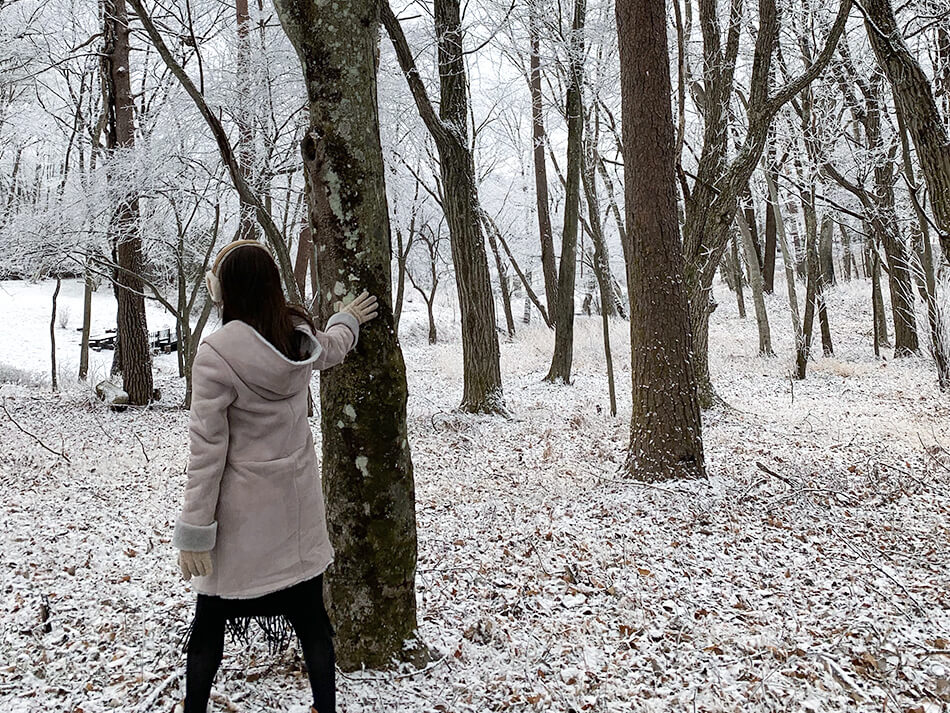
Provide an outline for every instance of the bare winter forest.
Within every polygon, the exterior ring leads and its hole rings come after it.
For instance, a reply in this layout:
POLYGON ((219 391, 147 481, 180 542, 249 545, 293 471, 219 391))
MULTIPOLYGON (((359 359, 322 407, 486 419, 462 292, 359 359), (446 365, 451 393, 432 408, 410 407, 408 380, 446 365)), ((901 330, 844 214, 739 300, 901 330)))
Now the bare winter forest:
MULTIPOLYGON (((339 711, 483 711, 947 711, 950 700, 950 6, 946 0, 240 0, 3 0, 0 17, 0 712, 169 711, 184 695, 186 639, 196 594, 179 575, 172 533, 186 481, 193 367, 199 343, 223 322, 204 285, 220 248, 241 238, 264 242, 278 266, 284 293, 322 324, 364 289, 380 299, 379 317, 362 328, 355 352, 311 381, 313 431, 335 560, 324 582, 335 638, 339 711)), ((249 644, 228 640, 209 711, 309 711, 307 677, 298 644, 273 652, 253 631, 249 644)))

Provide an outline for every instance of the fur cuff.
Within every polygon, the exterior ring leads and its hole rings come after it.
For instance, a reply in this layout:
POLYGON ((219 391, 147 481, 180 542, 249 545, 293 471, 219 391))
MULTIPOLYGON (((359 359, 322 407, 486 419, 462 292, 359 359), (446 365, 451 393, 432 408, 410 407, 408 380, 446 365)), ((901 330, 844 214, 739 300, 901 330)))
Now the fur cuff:
POLYGON ((199 526, 186 523, 179 519, 176 523, 172 543, 174 547, 180 550, 195 552, 204 552, 212 550, 215 546, 217 525, 217 521, 205 526, 199 526))
POLYGON ((326 325, 326 330, 337 324, 342 324, 348 328, 353 333, 354 337, 353 347, 355 347, 358 340, 360 328, 359 321, 349 313, 339 312, 330 317, 326 325))

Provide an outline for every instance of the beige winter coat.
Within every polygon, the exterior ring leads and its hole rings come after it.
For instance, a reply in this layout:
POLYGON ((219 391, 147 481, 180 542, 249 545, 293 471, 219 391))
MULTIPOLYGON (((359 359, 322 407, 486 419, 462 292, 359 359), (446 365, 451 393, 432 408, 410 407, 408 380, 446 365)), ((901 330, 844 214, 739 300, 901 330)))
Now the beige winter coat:
POLYGON ((205 339, 199 347, 193 365, 193 393, 190 420, 190 456, 183 508, 176 524, 173 545, 185 551, 211 551, 213 574, 193 580, 198 592, 229 598, 251 598, 283 589, 323 573, 334 558, 328 537, 318 464, 308 420, 308 387, 313 369, 325 369, 341 362, 358 338, 359 322, 349 314, 338 314, 329 320, 325 332, 313 332, 304 324, 297 328, 310 345, 308 359, 291 362, 247 323, 233 320, 205 339))

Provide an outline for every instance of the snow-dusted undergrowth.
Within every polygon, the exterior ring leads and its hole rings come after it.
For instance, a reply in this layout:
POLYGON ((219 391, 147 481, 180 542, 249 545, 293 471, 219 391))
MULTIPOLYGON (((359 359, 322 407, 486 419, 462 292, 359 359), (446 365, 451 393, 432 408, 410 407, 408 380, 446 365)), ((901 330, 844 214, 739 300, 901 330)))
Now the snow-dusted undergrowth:
MULTIPOLYGON (((928 360, 876 361, 870 353, 866 284, 836 288, 830 298, 836 357, 813 362, 807 381, 792 383, 787 376, 791 346, 782 296, 768 298, 777 359, 757 358, 754 320, 739 321, 723 288, 712 331, 714 381, 730 407, 705 414, 705 439, 710 481, 644 486, 621 477, 629 414, 629 356, 624 322, 613 327, 621 415, 609 417, 598 319, 579 319, 574 387, 541 384, 552 342, 545 329, 527 328, 502 350, 510 419, 459 415, 460 347, 456 339, 430 348, 411 305, 403 333, 410 381, 410 430, 418 500, 420 637, 445 657, 423 671, 370 672, 339 676, 340 711, 728 711, 941 710, 950 696, 950 479, 948 398, 938 392, 928 360)), ((187 414, 174 408, 182 392, 171 361, 161 361, 162 403, 141 413, 112 414, 78 387, 56 396, 37 386, 3 385, 0 390, 7 413, 0 413, 0 482, 4 520, 0 571, 0 711, 165 711, 182 692, 179 638, 190 617, 193 596, 178 577, 169 539, 182 488, 187 414), (44 450, 10 418, 68 460, 44 450)), ((305 711, 309 691, 295 651, 271 658, 260 645, 243 652, 230 643, 216 687, 214 711, 305 711)), ((4 355, 17 352, 7 341, 24 324, 4 326, 4 355)), ((453 321, 447 312, 439 325, 450 339, 453 321)), ((43 363, 18 363, 19 368, 43 371, 43 363)))

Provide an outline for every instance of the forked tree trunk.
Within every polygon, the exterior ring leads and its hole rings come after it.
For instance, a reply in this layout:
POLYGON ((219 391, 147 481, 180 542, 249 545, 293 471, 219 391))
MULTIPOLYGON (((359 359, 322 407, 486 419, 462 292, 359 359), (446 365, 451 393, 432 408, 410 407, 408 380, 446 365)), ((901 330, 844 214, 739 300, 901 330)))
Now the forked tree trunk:
POLYGON ((365 289, 379 298, 379 317, 362 328, 358 347, 344 363, 322 374, 320 381, 323 446, 323 485, 326 496, 329 533, 337 555, 327 581, 328 606, 337 631, 337 660, 343 670, 383 666, 410 653, 403 643, 416 637, 415 569, 417 552, 413 473, 406 427, 407 386, 404 361, 393 327, 390 260, 391 242, 377 110, 376 60, 379 37, 379 0, 341 0, 331 7, 319 0, 276 0, 278 16, 301 61, 309 105, 310 129, 302 144, 311 232, 317 242, 319 284, 334 286, 329 296, 321 289, 317 303, 320 320, 330 318, 338 294, 352 298, 365 289))
POLYGON ((700 408, 690 340, 689 316, 684 278, 684 259, 678 224, 670 70, 667 44, 666 5, 664 0, 616 0, 616 10, 619 41, 627 227, 627 238, 623 245, 627 270, 630 310, 632 398, 631 435, 625 468, 632 477, 649 481, 705 477, 700 408))
POLYGON ((759 339, 759 354, 763 356, 775 356, 771 343, 770 328, 765 304, 762 275, 754 248, 753 238, 745 217, 742 212, 737 212, 737 220, 740 234, 743 244, 751 292, 752 292, 759 339))
MULTIPOLYGON (((119 191, 109 226, 110 239, 115 247, 117 299, 117 347, 124 387, 132 405, 147 405, 153 399, 153 377, 141 273, 143 266, 142 246, 139 231, 139 208, 137 191, 121 185, 121 181, 113 181, 119 191)), ((131 149, 134 145, 133 101, 129 69, 130 56, 128 19, 124 0, 106 0, 104 4, 104 47, 102 55, 102 71, 108 107, 108 124, 107 149, 131 149)))

